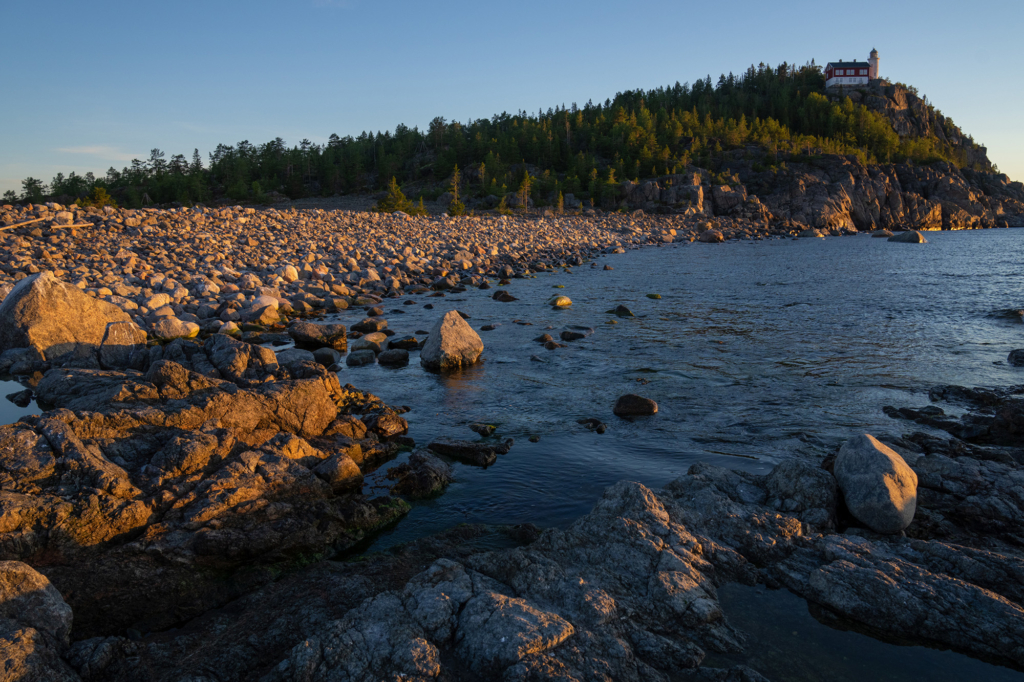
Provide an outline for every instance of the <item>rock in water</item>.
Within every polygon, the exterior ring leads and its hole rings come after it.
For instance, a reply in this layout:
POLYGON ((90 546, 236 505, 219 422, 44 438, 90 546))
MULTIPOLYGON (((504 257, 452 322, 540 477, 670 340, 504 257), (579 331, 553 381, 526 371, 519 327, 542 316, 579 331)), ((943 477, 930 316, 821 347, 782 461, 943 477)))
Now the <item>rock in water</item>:
POLYGON ((919 231, 911 230, 890 236, 887 241, 891 242, 908 243, 927 243, 927 241, 919 231))
POLYGON ((558 295, 551 298, 548 302, 548 304, 554 307, 559 308, 568 307, 572 305, 571 299, 567 296, 562 295, 558 295))
POLYGON ((441 493, 454 479, 454 473, 452 467, 437 457, 425 451, 411 453, 408 463, 393 467, 387 471, 386 475, 388 479, 397 481, 391 487, 392 493, 403 495, 415 499, 431 497, 441 493))
POLYGON ((633 394, 627 394, 620 397, 617 401, 612 412, 617 416, 623 417, 636 416, 650 416, 656 414, 658 410, 657 403, 653 400, 633 394))
POLYGON ((724 236, 722 232, 718 230, 712 229, 704 232, 699 236, 698 241, 704 243, 719 243, 724 241, 724 236))
POLYGON ((916 509, 918 477, 900 455, 870 435, 864 434, 849 439, 841 448, 834 466, 834 473, 850 512, 860 521, 876 532, 889 534, 901 532, 912 522, 916 509))
POLYGON ((1010 352, 1008 356, 1007 362, 1012 366, 1017 367, 1024 366, 1024 349, 1018 349, 1010 352))
POLYGON ((420 354, 420 361, 422 366, 429 369, 445 371, 467 367, 478 361, 484 349, 484 345, 480 337, 456 311, 452 310, 436 323, 430 333, 420 354))
POLYGON ((129 315, 113 304, 92 298, 78 289, 59 280, 50 272, 46 271, 23 279, 0 304, 0 352, 13 348, 35 348, 48 361, 62 363, 74 357, 76 364, 97 365, 96 354, 104 341, 109 323, 133 323, 129 315))

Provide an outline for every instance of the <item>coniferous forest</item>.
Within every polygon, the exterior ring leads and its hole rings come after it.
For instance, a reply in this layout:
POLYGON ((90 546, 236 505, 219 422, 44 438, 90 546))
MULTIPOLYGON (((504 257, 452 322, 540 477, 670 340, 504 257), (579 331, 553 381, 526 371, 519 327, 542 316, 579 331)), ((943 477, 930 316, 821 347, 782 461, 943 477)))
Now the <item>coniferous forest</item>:
POLYGON ((221 144, 204 160, 196 149, 190 157, 153 150, 149 158, 119 170, 111 167, 104 176, 59 174, 47 185, 39 179, 25 178, 21 196, 9 191, 4 200, 39 201, 48 196, 65 200, 106 194, 122 206, 177 203, 187 205, 224 199, 240 203, 263 203, 282 195, 291 198, 377 191, 387 187, 393 177, 409 196, 432 199, 442 192, 456 165, 463 169, 463 189, 467 196, 503 195, 520 189, 527 172, 534 176, 528 189, 536 205, 551 204, 560 193, 597 201, 617 183, 675 173, 689 166, 720 172, 723 152, 743 147, 757 149, 765 167, 822 154, 854 154, 864 163, 947 161, 961 167, 967 164, 965 151, 933 136, 899 138, 887 117, 847 98, 827 97, 821 68, 812 62, 801 66, 752 66, 740 76, 731 74, 656 89, 627 91, 603 102, 550 108, 546 111, 506 113, 465 123, 435 117, 425 129, 400 125, 393 131, 364 132, 357 137, 332 135, 324 146, 305 140, 290 146, 281 137, 258 145, 246 140, 233 145, 221 144))

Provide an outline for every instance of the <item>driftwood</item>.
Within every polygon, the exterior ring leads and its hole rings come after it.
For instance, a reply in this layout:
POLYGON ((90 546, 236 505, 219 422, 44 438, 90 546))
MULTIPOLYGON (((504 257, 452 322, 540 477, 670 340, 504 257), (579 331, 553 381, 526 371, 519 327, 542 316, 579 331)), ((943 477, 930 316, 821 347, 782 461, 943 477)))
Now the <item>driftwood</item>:
POLYGON ((49 218, 38 218, 31 220, 27 221, 8 226, 0 227, 0 230, 6 230, 21 227, 48 219, 49 218))

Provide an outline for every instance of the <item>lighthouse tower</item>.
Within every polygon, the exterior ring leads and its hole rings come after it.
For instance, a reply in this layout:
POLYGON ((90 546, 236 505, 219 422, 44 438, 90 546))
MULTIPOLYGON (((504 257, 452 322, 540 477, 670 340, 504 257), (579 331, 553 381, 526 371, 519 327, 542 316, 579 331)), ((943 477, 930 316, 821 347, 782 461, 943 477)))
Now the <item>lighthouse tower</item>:
POLYGON ((879 55, 877 49, 873 49, 870 53, 869 60, 869 79, 877 79, 880 77, 879 72, 879 55))

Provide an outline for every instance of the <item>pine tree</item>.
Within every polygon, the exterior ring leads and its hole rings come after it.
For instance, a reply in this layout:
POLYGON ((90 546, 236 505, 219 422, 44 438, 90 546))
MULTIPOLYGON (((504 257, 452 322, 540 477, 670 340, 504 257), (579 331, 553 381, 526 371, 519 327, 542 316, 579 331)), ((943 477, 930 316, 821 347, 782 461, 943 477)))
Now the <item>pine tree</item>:
POLYGON ((459 187, 461 180, 461 173, 456 163, 454 168, 450 190, 453 196, 453 198, 449 206, 448 213, 451 216, 460 216, 466 214, 465 205, 459 200, 459 187))

